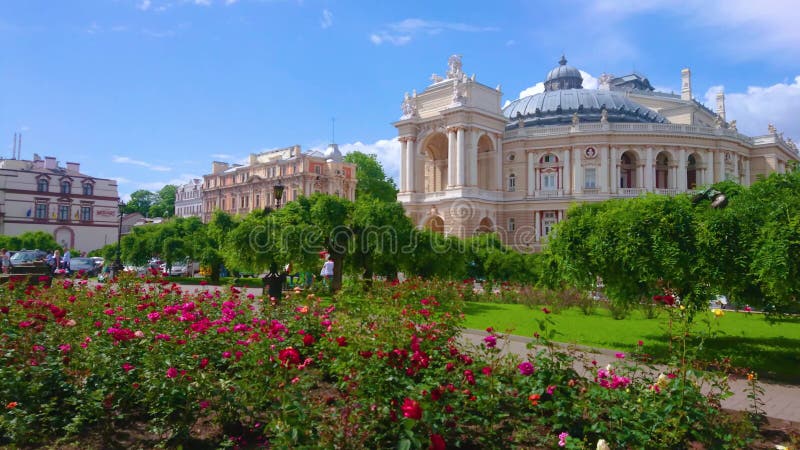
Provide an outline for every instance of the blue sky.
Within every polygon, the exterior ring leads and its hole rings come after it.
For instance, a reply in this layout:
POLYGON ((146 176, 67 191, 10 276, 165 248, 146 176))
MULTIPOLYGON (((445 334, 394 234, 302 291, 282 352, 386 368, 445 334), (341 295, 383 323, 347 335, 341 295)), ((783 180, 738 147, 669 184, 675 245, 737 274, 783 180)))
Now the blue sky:
POLYGON ((107 0, 0 0, 0 153, 10 158, 15 131, 23 134, 23 159, 35 153, 82 163, 82 171, 94 176, 118 179, 122 197, 140 188, 152 190, 209 173, 212 160, 238 162, 252 152, 298 144, 305 150, 323 147, 331 140, 331 117, 335 117, 335 139, 345 151, 356 149, 377 153, 392 176, 399 171, 399 149, 391 123, 399 118, 403 92, 425 89, 432 73, 445 73, 448 55, 463 54, 464 71, 491 87, 501 83, 505 100, 517 99, 520 93, 542 81, 564 51, 570 64, 590 75, 644 73, 658 89, 679 91, 681 68, 692 68, 694 97, 713 108, 716 90, 726 91, 728 119, 736 119, 741 132, 764 135, 770 122, 796 142, 800 137, 800 19, 796 1, 709 0, 705 1, 660 0, 531 1, 429 1, 107 0))

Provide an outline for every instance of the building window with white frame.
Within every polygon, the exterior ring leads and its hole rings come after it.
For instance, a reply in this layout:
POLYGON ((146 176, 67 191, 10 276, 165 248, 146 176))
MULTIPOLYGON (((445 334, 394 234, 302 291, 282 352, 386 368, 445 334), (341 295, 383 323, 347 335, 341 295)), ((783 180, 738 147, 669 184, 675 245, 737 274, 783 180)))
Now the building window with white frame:
POLYGON ((84 183, 82 187, 83 187, 83 195, 86 196, 92 196, 93 194, 93 185, 90 183, 84 183))
POLYGON ((58 221, 68 221, 69 219, 70 209, 70 205, 60 204, 58 207, 58 213, 57 217, 58 221))
POLYGON ((35 204, 35 213, 34 217, 37 219, 48 219, 48 205, 46 201, 37 201, 35 204))
POLYGON ((92 220, 92 210, 91 206, 81 206, 80 213, 80 220, 83 222, 88 222, 92 220))
POLYGON ((596 189, 597 187, 596 172, 596 168, 592 167, 587 167, 589 168, 584 168, 584 187, 587 189, 596 189))
POLYGON ((507 190, 510 192, 514 192, 516 188, 516 177, 514 173, 512 173, 508 176, 507 185, 507 190))
POLYGON ((557 216, 555 211, 545 211, 543 214, 542 227, 543 235, 546 236, 550 233, 557 222, 557 216))
POLYGON ((556 183, 557 179, 557 174, 552 172, 547 173, 543 173, 541 179, 542 190, 551 191, 557 189, 556 183))
POLYGON ((70 194, 71 192, 71 183, 68 181, 62 181, 61 184, 61 193, 64 194, 70 194))
POLYGON ((515 218, 509 218, 508 221, 508 231, 515 231, 516 227, 515 226, 515 218))
POLYGON ((49 184, 47 179, 42 178, 38 180, 37 185, 37 191, 40 192, 45 192, 49 191, 49 184))

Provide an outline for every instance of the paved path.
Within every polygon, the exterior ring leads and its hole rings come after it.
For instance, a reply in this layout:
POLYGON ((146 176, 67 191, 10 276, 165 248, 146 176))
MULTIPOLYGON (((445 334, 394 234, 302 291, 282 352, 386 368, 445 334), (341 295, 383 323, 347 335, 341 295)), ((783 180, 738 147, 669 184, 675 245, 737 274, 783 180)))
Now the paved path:
MULTIPOLYGON (((761 382, 764 392, 761 398, 764 403, 763 407, 768 418, 787 420, 800 424, 800 386, 761 382)), ((747 381, 743 379, 730 379, 730 387, 734 395, 722 402, 722 407, 731 410, 746 411, 750 401, 747 397, 747 381)), ((615 351, 602 349, 586 349, 581 351, 586 357, 586 363, 596 359, 599 367, 604 367, 608 364, 615 364, 619 361, 615 357, 615 351)), ((505 352, 512 352, 524 357, 530 352, 526 346, 532 339, 519 336, 509 335, 502 349, 505 352)), ((479 346, 488 333, 481 330, 467 329, 462 335, 465 341, 479 346)), ((584 372, 584 361, 576 361, 575 368, 580 374, 584 372)))

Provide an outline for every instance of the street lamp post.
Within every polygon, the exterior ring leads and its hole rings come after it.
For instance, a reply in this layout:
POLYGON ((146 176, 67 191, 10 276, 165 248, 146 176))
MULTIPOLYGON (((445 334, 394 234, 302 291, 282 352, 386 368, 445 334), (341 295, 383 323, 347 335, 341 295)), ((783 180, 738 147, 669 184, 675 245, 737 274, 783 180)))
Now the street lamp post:
POLYGON ((281 205, 281 202, 283 194, 285 188, 281 183, 279 180, 277 184, 273 186, 273 193, 275 200, 276 205, 276 209, 279 209, 281 205))
POLYGON ((118 205, 119 220, 118 225, 118 238, 116 254, 116 258, 112 266, 113 276, 117 276, 123 269, 123 265, 121 261, 121 235, 123 212, 123 208, 126 206, 124 202, 120 201, 118 205))

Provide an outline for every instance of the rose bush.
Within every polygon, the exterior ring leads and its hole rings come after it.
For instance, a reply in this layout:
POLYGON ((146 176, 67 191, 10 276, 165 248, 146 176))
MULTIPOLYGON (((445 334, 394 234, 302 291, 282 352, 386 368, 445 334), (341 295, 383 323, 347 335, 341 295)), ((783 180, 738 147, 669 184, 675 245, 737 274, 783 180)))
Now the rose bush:
POLYGON ((93 433, 113 441, 115 432, 143 423, 166 445, 185 443, 204 427, 203 436, 215 445, 330 448, 494 448, 543 447, 594 448, 600 438, 613 448, 676 448, 695 440, 710 447, 746 445, 749 430, 719 410, 719 399, 727 393, 721 384, 701 392, 706 375, 676 367, 661 379, 622 357, 614 368, 587 367, 593 376, 583 377, 574 369, 575 356, 548 343, 556 325, 548 317, 541 325, 539 343, 525 358, 503 354, 504 336, 492 330, 479 347, 468 346, 460 338, 463 302, 473 296, 472 284, 414 280, 362 288, 345 289, 333 302, 296 293, 274 307, 232 287, 186 290, 162 278, 127 278, 105 285, 94 285, 80 278, 55 280, 52 286, 0 286, 0 399, 6 407, 0 414, 0 442, 19 445, 54 442, 58 437, 93 433))

